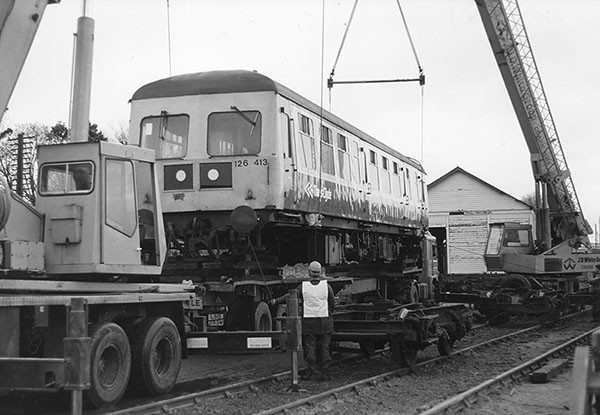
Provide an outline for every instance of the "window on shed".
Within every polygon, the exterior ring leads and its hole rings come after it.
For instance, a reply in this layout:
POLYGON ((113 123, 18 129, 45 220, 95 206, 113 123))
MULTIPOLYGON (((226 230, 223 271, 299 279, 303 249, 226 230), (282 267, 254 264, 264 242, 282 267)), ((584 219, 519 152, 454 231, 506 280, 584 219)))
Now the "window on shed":
POLYGON ((189 115, 169 115, 166 111, 162 111, 160 116, 155 116, 145 117, 141 123, 141 134, 140 147, 149 148, 155 150, 156 159, 184 158, 187 152, 189 128, 189 115))
POLYGON ((332 133, 331 129, 325 126, 321 126, 321 158, 322 172, 328 174, 335 175, 334 154, 332 133))
POLYGON ((208 126, 207 149, 209 156, 216 156, 256 155, 260 152, 261 144, 261 113, 257 111, 242 111, 233 105, 234 112, 221 112, 211 113, 208 117, 208 126))
POLYGON ((348 152, 348 138, 341 134, 337 134, 338 161, 340 177, 343 179, 349 180, 351 179, 350 172, 350 156, 348 152))

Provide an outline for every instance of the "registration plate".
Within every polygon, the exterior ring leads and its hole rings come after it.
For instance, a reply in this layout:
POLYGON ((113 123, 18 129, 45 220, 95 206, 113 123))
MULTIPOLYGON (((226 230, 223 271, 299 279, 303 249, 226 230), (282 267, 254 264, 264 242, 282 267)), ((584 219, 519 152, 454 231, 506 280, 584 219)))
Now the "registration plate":
POLYGON ((208 326, 214 327, 217 326, 223 326, 224 324, 224 314, 222 313, 211 313, 213 314, 208 314, 208 326))

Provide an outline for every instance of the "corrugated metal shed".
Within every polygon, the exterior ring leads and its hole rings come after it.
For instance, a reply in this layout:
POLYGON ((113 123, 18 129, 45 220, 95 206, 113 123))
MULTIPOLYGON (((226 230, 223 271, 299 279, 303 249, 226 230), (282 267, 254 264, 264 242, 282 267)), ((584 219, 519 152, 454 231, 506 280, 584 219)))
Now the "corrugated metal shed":
POLYGON ((510 221, 532 225, 535 230, 534 213, 532 207, 458 167, 456 168, 434 181, 428 186, 429 206, 429 226, 432 234, 438 238, 438 245, 445 239, 446 243, 445 254, 441 248, 443 267, 442 271, 446 274, 479 274, 487 272, 483 257, 487 236, 489 223, 510 221))

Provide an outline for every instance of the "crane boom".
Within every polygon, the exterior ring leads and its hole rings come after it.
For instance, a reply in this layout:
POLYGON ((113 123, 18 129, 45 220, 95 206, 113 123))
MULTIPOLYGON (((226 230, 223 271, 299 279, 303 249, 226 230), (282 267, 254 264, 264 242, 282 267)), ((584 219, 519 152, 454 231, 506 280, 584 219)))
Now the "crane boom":
POLYGON ((5 0, 0 3, 0 78, 0 120, 4 114, 31 45, 36 33, 47 4, 52 3, 57 3, 61 0, 5 0))
POLYGON ((538 226, 548 221, 547 229, 541 228, 546 245, 551 246, 550 236, 564 240, 580 237, 587 241, 587 237, 592 231, 583 214, 546 97, 521 15, 517 0, 475 0, 489 41, 530 152, 532 168, 536 184, 536 194, 540 195, 537 185, 542 187, 541 194, 547 194, 547 202, 542 202, 546 209, 541 209, 545 218, 538 216, 538 226))

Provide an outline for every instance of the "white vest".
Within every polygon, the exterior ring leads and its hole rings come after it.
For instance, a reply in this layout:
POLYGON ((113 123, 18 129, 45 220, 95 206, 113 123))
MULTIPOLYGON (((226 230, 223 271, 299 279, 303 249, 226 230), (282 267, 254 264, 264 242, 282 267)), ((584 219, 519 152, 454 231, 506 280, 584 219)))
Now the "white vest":
POLYGON ((313 318, 324 317, 329 317, 328 308, 328 286, 327 281, 319 281, 318 285, 314 285, 309 281, 302 282, 303 308, 303 317, 313 318))

